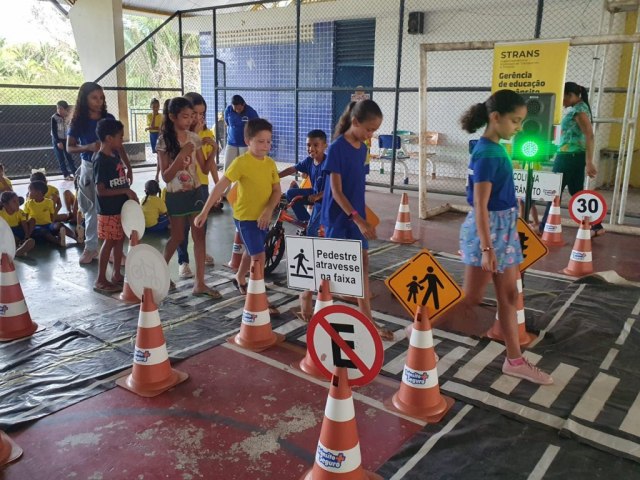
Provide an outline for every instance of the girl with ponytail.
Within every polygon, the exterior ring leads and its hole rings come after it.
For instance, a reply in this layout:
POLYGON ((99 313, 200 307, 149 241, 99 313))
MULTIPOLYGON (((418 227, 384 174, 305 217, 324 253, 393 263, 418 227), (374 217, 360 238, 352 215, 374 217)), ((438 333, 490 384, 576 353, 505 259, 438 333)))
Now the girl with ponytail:
MULTIPOLYGON (((560 144, 554 161, 553 172, 563 173, 560 194, 561 195, 566 185, 571 196, 584 189, 585 172, 591 178, 595 178, 597 171, 593 162, 594 150, 594 140, 591 109, 586 88, 574 82, 566 82, 564 88, 563 105, 567 110, 561 121, 561 133, 560 144)), ((591 236, 595 237, 606 233, 601 224, 591 224, 591 236)), ((539 227, 540 234, 544 232, 544 228, 551 204, 549 203, 539 227)))
POLYGON ((484 102, 473 106, 460 118, 463 129, 471 133, 486 125, 485 131, 473 150, 468 167, 467 192, 468 202, 473 208, 462 225, 460 235, 460 250, 465 267, 464 286, 465 298, 442 316, 449 318, 476 318, 475 310, 482 301, 488 283, 493 280, 498 306, 498 320, 505 338, 506 354, 502 368, 504 374, 525 379, 534 383, 546 385, 553 383, 552 377, 535 367, 523 357, 519 344, 516 309, 518 268, 522 260, 522 251, 516 226, 518 212, 511 160, 500 141, 509 139, 520 130, 527 111, 524 99, 516 92, 509 90, 499 90, 484 102))

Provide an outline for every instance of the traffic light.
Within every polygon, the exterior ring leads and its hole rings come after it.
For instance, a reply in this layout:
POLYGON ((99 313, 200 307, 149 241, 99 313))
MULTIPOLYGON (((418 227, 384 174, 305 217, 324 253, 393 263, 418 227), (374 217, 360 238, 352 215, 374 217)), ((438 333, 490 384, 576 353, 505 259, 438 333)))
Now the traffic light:
POLYGON ((528 111, 526 116, 522 124, 522 130, 513 138, 513 158, 516 160, 537 162, 546 160, 554 153, 552 140, 553 128, 553 119, 555 107, 555 94, 549 93, 540 93, 538 94, 521 94, 525 99, 528 111))

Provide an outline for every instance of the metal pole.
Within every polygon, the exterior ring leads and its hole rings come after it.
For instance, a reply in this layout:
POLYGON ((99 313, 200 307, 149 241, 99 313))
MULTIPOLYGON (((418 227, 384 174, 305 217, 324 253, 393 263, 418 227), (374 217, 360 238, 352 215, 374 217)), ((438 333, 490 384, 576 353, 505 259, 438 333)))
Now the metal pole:
POLYGON ((421 44, 419 52, 420 58, 419 63, 420 69, 419 86, 420 84, 419 95, 419 176, 418 180, 419 200, 419 218, 423 219, 427 219, 427 185, 426 176, 427 154, 426 148, 427 144, 427 72, 427 49, 421 44))
POLYGON ((392 155, 390 177, 390 193, 393 193, 397 153, 395 148, 396 144, 399 110, 400 93, 399 93, 401 73, 401 65, 402 53, 405 0, 401 0, 399 8, 398 42, 397 49, 397 58, 396 75, 395 90, 394 113, 392 137, 392 155))
POLYGON ((534 38, 539 39, 541 34, 541 30, 543 17, 544 4, 544 0, 538 0, 536 18, 536 22, 535 29, 534 38))
MULTIPOLYGON (((217 48, 217 8, 212 8, 212 42, 214 70, 214 97, 215 129, 215 135, 219 146, 222 142, 219 135, 221 134, 218 123, 219 102, 218 95, 218 71, 217 48)), ((220 149, 217 149, 216 156, 216 163, 219 164, 220 156, 220 149)))
POLYGON ((180 84, 181 94, 184 95, 184 65, 183 50, 182 27, 182 14, 180 11, 178 18, 179 23, 178 26, 179 43, 180 65, 180 84))
POLYGON ((299 160, 299 100, 300 66, 300 29, 301 7, 301 0, 296 0, 296 46, 295 69, 295 81, 294 104, 294 158, 296 165, 299 160))

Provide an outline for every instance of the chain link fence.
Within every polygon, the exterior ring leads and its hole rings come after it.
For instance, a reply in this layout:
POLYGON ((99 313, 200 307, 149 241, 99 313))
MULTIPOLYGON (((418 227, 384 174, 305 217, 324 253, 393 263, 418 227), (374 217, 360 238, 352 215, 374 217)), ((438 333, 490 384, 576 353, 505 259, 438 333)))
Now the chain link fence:
MULTIPOLYGON (((152 97, 163 101, 187 91, 200 91, 208 103, 207 123, 215 132, 222 147, 226 143, 223 113, 234 94, 241 95, 250 106, 274 124, 273 156, 280 162, 294 163, 306 157, 306 133, 318 127, 331 137, 339 115, 352 98, 371 98, 380 104, 385 118, 371 145, 372 162, 369 183, 390 188, 417 189, 418 176, 419 84, 419 52, 421 44, 485 41, 522 41, 537 37, 544 40, 598 34, 603 2, 592 0, 519 1, 495 0, 409 0, 365 3, 358 0, 303 0, 299 2, 269 2, 180 12, 163 22, 149 19, 143 25, 124 22, 130 36, 140 41, 122 60, 97 80, 105 89, 110 112, 127 121, 131 143, 147 142, 146 119, 152 97), (422 31, 408 33, 409 18, 417 12, 423 14, 422 31)), ((427 69, 428 99, 428 130, 432 132, 428 168, 428 191, 463 195, 470 137, 459 127, 459 117, 467 107, 486 98, 490 92, 493 58, 490 50, 429 52, 427 69)), ((602 65, 603 47, 570 47, 567 79, 589 87, 593 73, 604 67, 603 95, 591 92, 592 107, 597 108, 596 155, 600 172, 593 186, 604 189, 611 188, 621 127, 611 119, 620 117, 626 94, 626 83, 620 84, 628 47, 608 46, 606 65, 602 65)), ((10 89, 0 86, 1 105, 39 106, 48 112, 33 113, 31 143, 15 134, 5 135, 0 149, 50 148, 47 130, 35 125, 47 123, 56 100, 74 101, 76 86, 55 90, 18 88, 14 101, 7 97, 10 89)), ((625 14, 614 15, 610 33, 624 33, 625 14)), ((640 203, 632 188, 627 211, 640 216, 640 203)), ((147 146, 141 159, 155 161, 147 146)), ((12 122, 5 114, 1 116, 4 125, 12 122)))

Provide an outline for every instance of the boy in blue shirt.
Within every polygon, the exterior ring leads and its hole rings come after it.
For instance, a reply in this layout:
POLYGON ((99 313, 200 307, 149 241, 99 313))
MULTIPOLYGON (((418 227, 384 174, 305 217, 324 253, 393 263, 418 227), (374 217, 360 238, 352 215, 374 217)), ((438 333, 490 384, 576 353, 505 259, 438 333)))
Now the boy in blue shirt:
POLYGON ((318 236, 318 232, 320 224, 320 217, 325 178, 325 172, 323 172, 323 162, 326 157, 325 152, 327 148, 327 137, 324 131, 318 129, 309 131, 307 137, 307 151, 309 156, 303 161, 285 169, 279 173, 280 178, 294 174, 296 171, 307 175, 313 188, 292 188, 288 189, 286 195, 287 201, 291 202, 296 196, 304 196, 304 201, 296 202, 292 207, 297 219, 304 222, 308 222, 307 231, 308 236, 318 236), (313 205, 313 209, 311 215, 307 212, 306 205, 313 205))

